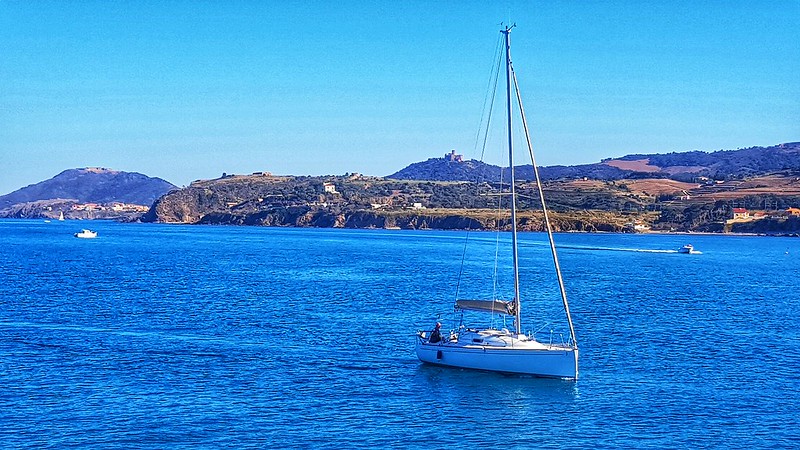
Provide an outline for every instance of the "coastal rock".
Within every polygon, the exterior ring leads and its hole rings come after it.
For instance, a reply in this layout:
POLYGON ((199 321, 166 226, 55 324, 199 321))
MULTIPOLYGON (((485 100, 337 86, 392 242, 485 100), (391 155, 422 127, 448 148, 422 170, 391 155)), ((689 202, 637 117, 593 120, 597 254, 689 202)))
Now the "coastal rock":
MULTIPOLYGON (((198 181, 185 188, 173 191, 158 199, 141 220, 147 222, 309 227, 471 230, 497 229, 510 230, 510 216, 497 216, 498 205, 507 189, 506 185, 487 183, 401 181, 359 176, 290 177, 252 176, 228 176, 213 180, 198 181)), ((778 216, 789 208, 800 204, 800 174, 789 170, 758 178, 725 182, 689 183, 663 179, 644 179, 613 181, 570 179, 547 182, 544 186, 549 205, 551 225, 554 231, 608 232, 667 231, 738 231, 739 227, 727 227, 724 222, 731 217, 731 202, 720 198, 736 199, 738 194, 745 206, 772 205, 772 216, 778 216)), ((516 189, 519 199, 518 229, 526 231, 544 231, 544 224, 535 183, 520 183, 516 189)))

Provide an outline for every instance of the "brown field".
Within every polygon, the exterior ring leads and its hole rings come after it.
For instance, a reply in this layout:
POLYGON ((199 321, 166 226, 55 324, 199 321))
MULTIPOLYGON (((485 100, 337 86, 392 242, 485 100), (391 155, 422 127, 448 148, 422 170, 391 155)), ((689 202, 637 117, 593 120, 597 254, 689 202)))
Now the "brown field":
POLYGON ((657 172, 661 170, 659 167, 649 165, 649 159, 643 159, 641 160, 626 161, 624 160, 610 160, 605 162, 605 164, 614 167, 624 170, 630 170, 640 172, 657 172))
POLYGON ((690 183, 667 179, 646 179, 624 180, 613 182, 606 182, 595 180, 572 180, 560 183, 551 187, 559 189, 569 189, 581 191, 595 191, 609 189, 610 185, 625 186, 632 194, 642 196, 655 196, 665 194, 679 196, 688 194, 692 200, 709 201, 735 199, 750 195, 761 195, 770 194, 784 196, 800 196, 800 178, 776 174, 740 180, 723 182, 708 185, 695 183, 690 183))
POLYGON ((680 195, 684 191, 690 191, 699 187, 698 183, 689 183, 666 179, 638 179, 636 180, 623 180, 624 184, 634 193, 651 195, 672 194, 680 195))
POLYGON ((597 191, 607 189, 608 182, 588 179, 587 180, 577 179, 578 180, 573 180, 554 182, 552 187, 566 188, 583 191, 597 191))
POLYGON ((612 182, 596 180, 584 180, 583 179, 566 181, 555 183, 549 186, 552 189, 562 190, 566 189, 585 192, 590 191, 601 191, 617 189, 624 187, 631 193, 640 196, 653 196, 663 194, 672 194, 679 195, 684 191, 689 191, 698 187, 698 183, 688 183, 666 179, 651 179, 621 180, 612 182))
POLYGON ((719 200, 724 200, 740 198, 750 195, 762 195, 769 194, 783 196, 800 196, 800 178, 777 174, 751 178, 740 181, 731 181, 710 186, 703 186, 689 193, 698 199, 719 200))

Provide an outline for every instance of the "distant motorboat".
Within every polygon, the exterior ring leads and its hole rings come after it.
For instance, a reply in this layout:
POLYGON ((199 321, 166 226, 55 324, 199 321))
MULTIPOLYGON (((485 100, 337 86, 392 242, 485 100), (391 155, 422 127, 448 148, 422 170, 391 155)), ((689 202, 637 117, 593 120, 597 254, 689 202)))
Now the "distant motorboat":
POLYGON ((691 254, 698 253, 691 244, 689 244, 682 246, 678 251, 678 253, 687 254, 691 254))
POLYGON ((86 229, 83 229, 79 232, 74 234, 75 237, 80 238, 93 238, 97 237, 97 232, 86 229))

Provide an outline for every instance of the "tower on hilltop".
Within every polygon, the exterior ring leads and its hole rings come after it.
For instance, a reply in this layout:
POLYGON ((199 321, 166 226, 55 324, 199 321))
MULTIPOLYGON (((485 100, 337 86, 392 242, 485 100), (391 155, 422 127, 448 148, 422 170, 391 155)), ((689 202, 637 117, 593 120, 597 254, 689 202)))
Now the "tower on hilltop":
POLYGON ((444 159, 447 161, 454 162, 463 162, 462 155, 458 154, 456 154, 455 150, 451 150, 451 152, 444 155, 444 159))

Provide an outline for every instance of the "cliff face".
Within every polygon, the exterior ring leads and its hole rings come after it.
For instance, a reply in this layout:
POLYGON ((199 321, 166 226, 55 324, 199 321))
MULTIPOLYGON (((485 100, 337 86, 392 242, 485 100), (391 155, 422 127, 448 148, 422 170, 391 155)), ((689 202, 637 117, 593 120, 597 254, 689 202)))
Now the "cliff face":
MULTIPOLYGON (((231 176, 214 180, 199 181, 186 188, 174 191, 158 199, 141 220, 148 222, 238 224, 243 225, 421 229, 428 228, 451 229, 476 229, 495 228, 494 212, 504 197, 499 193, 508 186, 468 183, 401 181, 367 177, 279 177, 252 175, 248 176, 231 176)), ((617 211, 631 205, 637 206, 644 201, 617 185, 587 186, 554 187, 548 193, 561 210, 576 211, 607 206, 617 211)), ((558 229, 597 230, 616 229, 620 218, 595 220, 589 212, 554 214, 553 226, 558 229)), ((535 200, 534 185, 523 184, 518 187, 520 210, 530 211, 541 209, 535 200)), ((521 214, 521 227, 528 229, 541 229, 540 219, 527 219, 521 214)))
POLYGON ((144 222, 188 223, 198 223, 205 213, 205 209, 201 203, 201 197, 196 189, 188 188, 184 188, 170 193, 156 200, 148 211, 141 219, 144 222))
MULTIPOLYGON (((384 228, 462 230, 500 229, 510 230, 510 216, 498 218, 493 211, 464 209, 462 213, 455 213, 451 210, 416 210, 382 211, 314 205, 276 205, 260 199, 240 199, 239 203, 232 205, 230 199, 208 187, 190 187, 166 195, 155 202, 142 221, 147 222, 271 226, 338 228, 384 228)), ((624 231, 624 219, 611 213, 581 217, 573 213, 552 213, 551 221, 554 231, 624 231)), ((541 213, 521 212, 519 218, 519 229, 526 231, 545 231, 541 213)))

